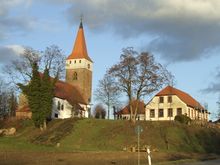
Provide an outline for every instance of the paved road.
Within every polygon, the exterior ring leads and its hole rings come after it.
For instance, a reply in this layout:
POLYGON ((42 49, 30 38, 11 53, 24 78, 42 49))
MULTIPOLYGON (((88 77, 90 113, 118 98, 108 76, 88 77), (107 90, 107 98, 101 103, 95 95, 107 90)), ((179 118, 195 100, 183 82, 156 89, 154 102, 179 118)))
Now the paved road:
POLYGON ((218 160, 213 160, 200 162, 192 163, 188 163, 184 164, 186 163, 182 164, 183 165, 220 165, 220 159, 216 159, 218 160))

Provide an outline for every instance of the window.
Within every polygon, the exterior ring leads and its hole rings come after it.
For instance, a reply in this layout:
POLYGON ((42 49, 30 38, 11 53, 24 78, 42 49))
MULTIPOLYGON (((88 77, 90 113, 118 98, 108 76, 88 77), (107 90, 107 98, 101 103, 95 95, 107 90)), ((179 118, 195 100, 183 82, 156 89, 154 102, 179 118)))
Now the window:
POLYGON ((81 60, 79 60, 79 63, 81 63, 81 60))
POLYGON ((77 72, 74 72, 73 75, 73 80, 77 80, 77 72))
POLYGON ((64 110, 64 105, 62 103, 61 108, 61 110, 64 110))
POLYGON ((164 117, 164 110, 163 109, 159 109, 159 112, 158 117, 164 117))
POLYGON ((69 64, 71 64, 71 60, 70 59, 69 64))
POLYGON ((90 64, 88 64, 88 69, 90 69, 90 64))
POLYGON ((73 62, 76 63, 76 60, 73 62))
POLYGON ((56 112, 54 115, 55 118, 58 118, 58 114, 56 112))
POLYGON ((182 115, 182 108, 177 108, 177 115, 182 115))
POLYGON ((164 98, 163 97, 159 97, 159 103, 163 103, 164 102, 164 98))
POLYGON ((60 105, 61 107, 60 102, 61 101, 58 101, 57 105, 57 109, 60 110, 60 105))
POLYGON ((168 103, 172 103, 172 96, 168 96, 168 101, 167 99, 168 103))
POLYGON ((150 118, 154 118, 155 116, 155 111, 156 110, 152 109, 150 111, 150 118))
POLYGON ((170 108, 168 110, 168 117, 173 117, 173 110, 174 109, 170 108))

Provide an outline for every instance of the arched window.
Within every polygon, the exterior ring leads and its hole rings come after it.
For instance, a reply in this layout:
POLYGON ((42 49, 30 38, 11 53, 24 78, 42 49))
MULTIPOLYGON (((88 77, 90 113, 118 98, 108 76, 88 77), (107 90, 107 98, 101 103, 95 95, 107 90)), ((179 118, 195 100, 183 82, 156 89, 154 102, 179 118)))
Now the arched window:
POLYGON ((73 80, 77 80, 77 72, 74 72, 73 75, 73 80))

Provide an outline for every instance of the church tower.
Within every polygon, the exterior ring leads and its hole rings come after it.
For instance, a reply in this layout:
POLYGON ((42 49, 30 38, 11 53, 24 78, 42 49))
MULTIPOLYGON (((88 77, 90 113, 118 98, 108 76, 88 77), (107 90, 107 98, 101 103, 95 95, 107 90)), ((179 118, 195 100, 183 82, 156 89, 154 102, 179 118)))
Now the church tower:
POLYGON ((83 27, 82 20, 81 20, 75 42, 72 52, 68 57, 66 60, 66 82, 72 84, 72 85, 77 87, 81 93, 84 99, 83 101, 87 104, 89 104, 91 100, 92 86, 92 76, 93 66, 93 62, 88 55, 87 50, 83 27))

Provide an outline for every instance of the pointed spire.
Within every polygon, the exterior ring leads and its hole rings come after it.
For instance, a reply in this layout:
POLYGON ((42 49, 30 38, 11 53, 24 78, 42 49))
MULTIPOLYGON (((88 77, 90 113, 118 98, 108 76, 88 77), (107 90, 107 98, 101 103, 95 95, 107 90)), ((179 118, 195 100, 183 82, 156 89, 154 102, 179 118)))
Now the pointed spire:
POLYGON ((83 25, 82 20, 82 16, 81 16, 79 28, 75 42, 72 52, 68 57, 67 59, 83 59, 83 58, 88 60, 92 62, 92 61, 88 55, 87 50, 86 43, 84 35, 83 25))
POLYGON ((80 20, 80 24, 79 28, 83 28, 83 22, 82 24, 83 16, 84 15, 81 15, 80 20))

